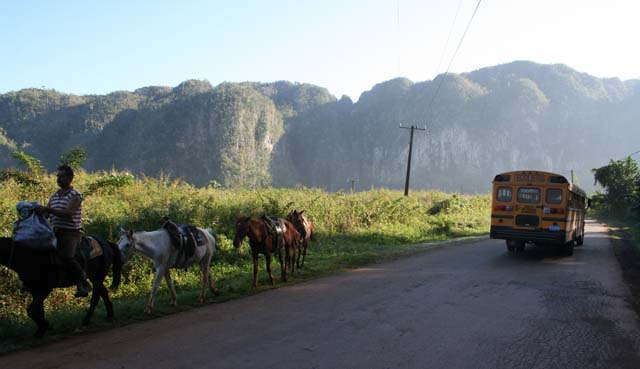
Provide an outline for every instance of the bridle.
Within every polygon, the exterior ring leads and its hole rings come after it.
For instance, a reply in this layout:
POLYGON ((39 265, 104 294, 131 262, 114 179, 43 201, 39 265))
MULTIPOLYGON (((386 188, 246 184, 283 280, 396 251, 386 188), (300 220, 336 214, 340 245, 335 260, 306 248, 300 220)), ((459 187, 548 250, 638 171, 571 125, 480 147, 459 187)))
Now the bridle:
POLYGON ((129 261, 132 259, 136 251, 136 241, 132 231, 130 235, 128 232, 124 235, 129 242, 129 246, 126 251, 125 255, 129 261))

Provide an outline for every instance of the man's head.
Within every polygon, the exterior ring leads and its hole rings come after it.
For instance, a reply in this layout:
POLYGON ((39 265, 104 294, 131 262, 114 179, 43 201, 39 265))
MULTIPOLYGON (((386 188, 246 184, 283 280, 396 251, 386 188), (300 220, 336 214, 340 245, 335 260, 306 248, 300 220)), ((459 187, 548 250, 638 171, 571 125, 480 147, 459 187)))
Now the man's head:
POLYGON ((63 188, 68 187, 71 183, 73 179, 74 175, 73 169, 70 166, 66 165, 62 165, 58 167, 57 172, 57 183, 59 187, 63 188))

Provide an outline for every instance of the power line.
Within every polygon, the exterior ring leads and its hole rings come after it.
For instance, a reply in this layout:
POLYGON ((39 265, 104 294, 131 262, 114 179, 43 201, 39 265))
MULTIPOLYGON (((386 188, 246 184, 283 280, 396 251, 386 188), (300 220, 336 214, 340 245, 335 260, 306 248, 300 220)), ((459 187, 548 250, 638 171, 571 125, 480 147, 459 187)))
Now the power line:
POLYGON ((436 97, 442 85, 444 80, 447 75, 454 60, 457 54, 461 47, 463 41, 467 33, 480 5, 483 0, 479 0, 469 21, 454 53, 449 63, 447 68, 440 81, 435 91, 429 104, 428 109, 431 116, 432 112, 432 107, 436 97))
POLYGON ((441 55, 436 71, 439 71, 445 56, 451 36, 457 20, 462 3, 463 0, 459 0, 455 15, 453 21, 452 25, 449 31, 445 45, 441 54, 441 55))

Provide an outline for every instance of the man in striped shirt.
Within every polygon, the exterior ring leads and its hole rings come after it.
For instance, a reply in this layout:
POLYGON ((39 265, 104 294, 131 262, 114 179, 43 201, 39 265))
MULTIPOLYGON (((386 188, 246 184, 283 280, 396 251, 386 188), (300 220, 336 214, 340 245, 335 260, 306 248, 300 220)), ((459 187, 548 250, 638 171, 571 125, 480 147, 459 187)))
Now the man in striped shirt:
POLYGON ((75 257, 76 250, 80 243, 82 235, 81 229, 82 195, 71 185, 74 175, 73 169, 67 165, 61 165, 57 171, 57 184, 61 188, 50 197, 48 206, 41 206, 38 210, 43 213, 48 214, 52 226, 56 236, 58 247, 58 253, 66 267, 76 281, 78 289, 75 296, 78 297, 86 297, 91 290, 91 286, 86 279, 86 273, 75 257))

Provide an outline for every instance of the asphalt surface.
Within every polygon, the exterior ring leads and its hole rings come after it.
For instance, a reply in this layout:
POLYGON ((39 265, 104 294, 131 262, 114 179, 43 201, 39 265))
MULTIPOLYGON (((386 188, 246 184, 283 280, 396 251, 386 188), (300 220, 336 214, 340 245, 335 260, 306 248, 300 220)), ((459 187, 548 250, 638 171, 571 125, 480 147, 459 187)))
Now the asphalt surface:
POLYGON ((563 257, 548 249, 528 245, 524 253, 509 254, 503 241, 489 240, 437 248, 393 262, 378 264, 228 302, 213 305, 108 331, 89 334, 0 357, 0 368, 154 368, 280 368, 510 368, 563 368, 640 368, 640 319, 629 303, 630 293, 624 282, 605 227, 589 221, 584 246, 577 248, 572 257, 563 257))

